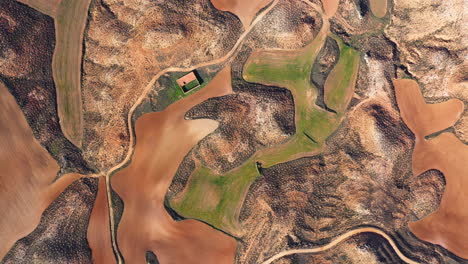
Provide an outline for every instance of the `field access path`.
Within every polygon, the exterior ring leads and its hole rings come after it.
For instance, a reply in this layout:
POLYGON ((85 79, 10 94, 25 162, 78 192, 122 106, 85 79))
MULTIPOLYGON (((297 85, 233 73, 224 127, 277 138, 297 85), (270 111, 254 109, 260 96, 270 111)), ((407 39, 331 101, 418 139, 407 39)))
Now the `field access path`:
POLYGON ((401 252, 392 238, 383 231, 377 228, 373 227, 363 227, 361 228, 353 229, 339 236, 334 239, 329 243, 319 247, 300 249, 296 249, 288 250, 278 253, 262 263, 263 264, 269 264, 283 257, 295 254, 315 254, 323 252, 330 249, 334 247, 340 243, 356 235, 366 233, 372 233, 377 234, 386 239, 400 259, 409 264, 415 264, 419 263, 412 260, 407 257, 401 252))
POLYGON ((231 50, 227 54, 220 58, 213 60, 197 64, 187 68, 171 67, 165 69, 157 73, 145 87, 142 93, 130 109, 127 117, 127 121, 130 141, 129 148, 125 157, 120 163, 110 169, 105 173, 106 179, 107 192, 111 231, 111 238, 114 251, 117 256, 117 260, 119 264, 124 262, 120 253, 117 244, 115 234, 114 212, 113 211, 111 195, 110 179, 113 174, 122 168, 130 161, 135 149, 135 135, 132 120, 133 115, 136 109, 147 96, 152 89, 156 81, 163 75, 169 72, 183 72, 192 71, 196 69, 225 62, 232 58, 235 53, 253 28, 262 20, 264 16, 268 13, 278 4, 279 0, 273 0, 269 6, 259 14, 239 38, 231 50))
MULTIPOLYGON (((136 101, 130 109, 127 117, 127 121, 130 140, 129 148, 125 157, 120 163, 111 168, 105 173, 110 219, 112 245, 117 258, 118 263, 123 263, 122 256, 120 255, 116 240, 115 233, 114 213, 112 207, 110 180, 112 175, 129 163, 135 150, 135 134, 132 119, 134 113, 136 109, 147 96, 152 89, 156 81, 163 75, 169 72, 184 72, 207 66, 213 65, 225 62, 231 59, 250 32, 264 17, 268 13, 277 5, 280 0, 273 0, 269 6, 260 13, 246 29, 229 52, 221 58, 197 64, 187 68, 171 67, 165 69, 157 73, 145 87, 143 91, 136 101)), ((329 249, 343 241, 355 235, 362 233, 375 233, 385 238, 390 244, 400 258, 407 263, 417 263, 408 258, 400 251, 391 237, 379 229, 371 227, 365 227, 351 230, 333 240, 328 244, 317 248, 309 249, 303 249, 289 250, 281 252, 268 259, 264 264, 270 263, 287 255, 303 253, 318 253, 329 249)), ((328 25, 328 18, 332 17, 337 8, 338 1, 331 1, 331 7, 327 7, 332 11, 328 11, 326 17, 321 10, 321 7, 308 1, 303 1, 307 4, 312 6, 323 15, 326 19, 323 23, 328 25)), ((189 97, 185 98, 190 100, 189 97)))

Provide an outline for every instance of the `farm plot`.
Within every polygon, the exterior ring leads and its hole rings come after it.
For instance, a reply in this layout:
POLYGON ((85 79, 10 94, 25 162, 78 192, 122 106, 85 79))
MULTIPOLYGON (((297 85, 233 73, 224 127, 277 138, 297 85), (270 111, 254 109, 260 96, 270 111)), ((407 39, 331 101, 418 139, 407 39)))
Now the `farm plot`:
POLYGON ((226 67, 203 89, 174 103, 161 112, 145 114, 137 120, 135 127, 137 141, 131 163, 128 167, 115 174, 111 179, 112 186, 121 197, 124 203, 124 210, 117 232, 117 240, 124 259, 126 263, 145 263, 145 253, 149 250, 156 253, 159 261, 163 263, 232 263, 234 259, 236 244, 235 240, 203 223, 194 220, 174 221, 164 207, 165 194, 179 165, 186 154, 196 143, 217 127, 217 122, 210 120, 188 120, 184 118, 186 112, 194 106, 212 97, 221 96, 232 92, 230 71, 230 67, 226 67))
POLYGON ((83 124, 81 90, 81 62, 82 56, 83 36, 88 14, 88 9, 90 4, 90 0, 81 0, 77 1, 69 0, 62 0, 59 6, 55 17, 56 43, 52 64, 54 80, 56 85, 58 113, 62 130, 66 137, 76 146, 81 147, 83 135, 83 124))
POLYGON ((182 192, 170 201, 170 206, 184 217, 199 219, 234 235, 240 235, 242 231, 238 223, 238 217, 245 196, 251 184, 259 175, 258 166, 267 167, 313 153, 318 151, 327 137, 337 128, 353 93, 357 74, 359 54, 343 44, 341 40, 336 38, 340 48, 340 55, 337 63, 326 82, 326 97, 331 105, 336 108, 336 113, 327 111, 314 104, 317 94, 316 88, 311 84, 310 77, 314 60, 323 45, 326 35, 322 33, 310 44, 303 49, 294 51, 258 51, 251 55, 244 68, 244 77, 247 81, 289 88, 293 95, 296 109, 295 113, 296 133, 290 140, 283 144, 263 149, 259 151, 238 168, 221 175, 199 165, 190 176, 188 183, 182 192), (209 198, 205 197, 209 193, 209 198))
POLYGON ((325 140, 338 126, 345 110, 354 92, 354 84, 357 76, 358 52, 343 44, 341 40, 335 37, 340 49, 339 60, 325 82, 325 103, 337 113, 334 113, 318 107, 315 103, 317 95, 317 88, 311 83, 309 78, 314 59, 324 42, 325 35, 321 34, 314 41, 303 49, 298 51, 261 51, 253 54, 246 64, 244 70, 244 77, 247 81, 260 83, 288 88, 293 93, 296 111, 296 134, 286 143, 269 149, 259 160, 263 166, 267 167, 296 158, 303 153, 311 153, 319 149, 325 140))
POLYGON ((106 180, 103 176, 99 178, 98 191, 97 195, 90 218, 87 233, 87 239, 92 252, 93 263, 107 263, 111 264, 116 262, 112 248, 109 213, 108 201, 106 184, 106 180))
POLYGON ((273 0, 215 0, 211 0, 214 7, 222 11, 227 11, 231 12, 237 16, 241 21, 245 29, 249 27, 256 14, 265 6, 273 0))
POLYGON ((77 147, 81 147, 83 136, 83 126, 81 84, 81 70, 83 38, 85 28, 88 15, 88 10, 91 0, 55 0, 51 1, 43 0, 34 1, 28 0, 19 0, 19 2, 26 4, 39 11, 54 18, 56 42, 52 63, 53 76, 56 88, 57 98, 57 109, 62 131, 67 138, 71 142, 77 147))
POLYGON ((381 18, 385 16, 387 12, 387 0, 370 0, 370 7, 371 11, 376 17, 381 18))
POLYGON ((20 108, 13 97, 4 85, 0 82, 0 165, 2 169, 0 173, 0 207, 2 211, 0 215, 0 236, 2 240, 0 247, 0 261, 15 242, 32 232, 39 223, 42 213, 57 196, 71 183, 81 176, 76 174, 67 174, 53 182, 59 169, 58 164, 36 140, 20 108))
POLYGON ((453 253, 468 260, 468 228, 466 224, 468 220, 468 211, 465 202, 468 198, 468 170, 466 164, 468 160, 468 147, 452 133, 445 132, 429 139, 425 137, 443 130, 454 125, 460 117, 464 107, 463 102, 457 99, 453 99, 437 104, 426 104, 416 81, 408 79, 394 80, 396 97, 402 118, 407 125, 416 136, 416 142, 414 148, 412 160, 413 174, 417 176, 431 169, 436 169, 444 174, 446 181, 446 187, 439 208, 431 214, 415 222, 409 223, 409 228, 418 238, 431 243, 441 245, 453 253))
POLYGON ((51 17, 53 17, 56 15, 57 9, 60 3, 60 0, 17 0, 17 1, 27 5, 37 10, 38 11, 51 17))

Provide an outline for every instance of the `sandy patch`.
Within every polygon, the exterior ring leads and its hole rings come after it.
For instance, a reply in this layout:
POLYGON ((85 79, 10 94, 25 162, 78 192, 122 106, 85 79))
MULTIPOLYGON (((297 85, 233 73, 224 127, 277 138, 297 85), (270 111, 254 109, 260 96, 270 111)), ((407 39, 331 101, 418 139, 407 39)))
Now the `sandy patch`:
POLYGON ((336 12, 338 8, 339 2, 339 0, 322 0, 323 10, 324 8, 325 14, 328 18, 329 18, 333 17, 336 12))

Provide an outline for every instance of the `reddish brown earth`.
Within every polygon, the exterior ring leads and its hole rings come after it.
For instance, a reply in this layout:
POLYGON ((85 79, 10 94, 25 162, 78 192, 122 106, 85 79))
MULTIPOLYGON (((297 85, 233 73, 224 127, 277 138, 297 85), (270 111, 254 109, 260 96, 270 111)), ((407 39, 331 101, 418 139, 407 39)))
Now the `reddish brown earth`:
POLYGON ((338 8, 339 2, 339 0, 322 0, 323 10, 324 8, 325 14, 328 18, 333 17, 336 12, 338 8))
POLYGON ((244 29, 248 28, 257 13, 265 6, 273 0, 211 0, 211 1, 215 8, 223 11, 227 11, 232 13, 236 15, 241 21, 244 26, 244 29))
POLYGON ((100 177, 99 182, 98 192, 91 215, 87 235, 89 245, 92 250, 93 263, 100 264, 116 263, 112 248, 109 215, 109 209, 107 200, 106 177, 100 177))
POLYGON ((124 209, 122 218, 118 227, 117 238, 119 247, 126 263, 145 263, 145 253, 149 250, 153 251, 161 263, 232 263, 235 257, 236 241, 232 238, 200 222, 194 220, 174 221, 164 208, 164 199, 166 192, 179 165, 190 149, 200 140, 216 128, 217 122, 210 120, 187 120, 183 117, 187 111, 196 105, 210 98, 232 93, 230 67, 226 67, 203 89, 171 105, 161 112, 146 114, 137 120, 135 128, 136 134, 136 146, 130 165, 113 176, 112 185, 124 202, 124 209))
POLYGON ((459 119, 464 107, 462 102, 457 99, 452 99, 442 103, 434 104, 426 104, 417 83, 413 80, 407 79, 394 80, 394 83, 398 102, 402 118, 406 124, 416 136, 418 138, 423 138, 426 136, 444 129, 451 126, 459 119))
POLYGON ((403 120, 416 136, 416 142, 413 153, 413 174, 418 175, 431 169, 439 170, 444 174, 446 181, 446 187, 439 208, 433 213, 419 221, 410 223, 409 228, 420 239, 435 244, 439 244, 460 257, 468 259, 468 213, 466 202, 468 198, 468 155, 468 147, 464 144, 452 133, 443 133, 432 139, 426 140, 426 136, 452 126, 459 118, 463 110, 463 103, 457 99, 452 99, 445 102, 431 105, 426 105, 417 83, 412 80, 394 80, 397 100, 403 120))
POLYGON ((375 16, 380 18, 384 17, 387 11, 387 0, 370 0, 370 7, 372 12, 375 16))
POLYGON ((0 169, 0 209, 0 236, 3 240, 0 244, 0 260, 17 240, 31 233, 39 223, 42 213, 57 196, 70 184, 81 175, 77 174, 68 174, 53 182, 59 169, 58 164, 40 144, 36 141, 28 124, 14 98, 2 83, 0 83, 0 169))

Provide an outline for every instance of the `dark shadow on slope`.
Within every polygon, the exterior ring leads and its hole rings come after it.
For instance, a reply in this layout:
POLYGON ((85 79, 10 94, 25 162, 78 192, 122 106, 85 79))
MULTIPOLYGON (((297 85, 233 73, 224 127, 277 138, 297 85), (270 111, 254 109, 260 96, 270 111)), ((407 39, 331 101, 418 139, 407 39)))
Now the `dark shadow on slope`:
POLYGON ((310 80, 313 85, 317 88, 317 98, 315 104, 320 107, 327 111, 335 113, 337 112, 327 106, 324 100, 324 86, 327 78, 330 73, 336 65, 339 59, 340 52, 339 51, 339 47, 337 43, 333 38, 327 37, 323 47, 318 54, 314 62, 310 76, 310 80))

